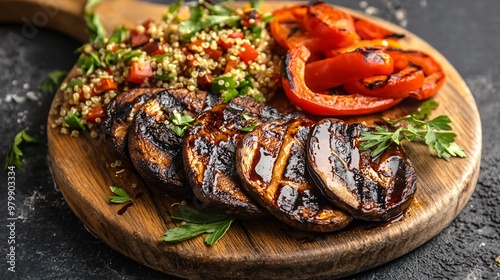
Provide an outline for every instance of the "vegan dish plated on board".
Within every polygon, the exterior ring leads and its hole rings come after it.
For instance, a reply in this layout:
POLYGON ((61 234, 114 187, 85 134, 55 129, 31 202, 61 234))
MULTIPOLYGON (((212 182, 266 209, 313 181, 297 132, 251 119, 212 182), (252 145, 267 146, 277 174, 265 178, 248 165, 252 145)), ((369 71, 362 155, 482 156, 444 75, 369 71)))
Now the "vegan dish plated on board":
MULTIPOLYGON (((52 128, 75 137, 87 132, 92 138, 103 138, 119 163, 137 172, 149 188, 153 188, 180 202, 196 199, 211 210, 198 211, 182 203, 181 211, 172 216, 187 222, 165 231, 162 239, 167 242, 179 242, 207 232, 206 243, 212 246, 224 235, 235 219, 257 219, 272 217, 295 229, 311 232, 330 232, 344 229, 353 221, 385 222, 399 219, 410 206, 417 188, 417 174, 401 143, 405 141, 423 141, 437 157, 448 160, 453 156, 466 157, 463 149, 454 142, 456 135, 452 132, 448 116, 430 117, 438 105, 431 97, 438 93, 447 77, 437 59, 422 51, 405 49, 400 41, 404 34, 395 33, 364 19, 354 17, 342 10, 320 1, 294 4, 266 13, 261 11, 258 2, 251 2, 244 8, 233 9, 223 4, 201 1, 190 6, 188 15, 181 14, 182 2, 172 5, 160 21, 147 19, 135 28, 118 27, 107 37, 98 23, 89 11, 88 28, 94 36, 77 51, 81 54, 75 66, 76 74, 62 84, 51 113, 55 116, 52 128), (383 119, 386 124, 375 127, 346 121, 344 117, 379 113, 398 105, 406 98, 422 101, 417 112, 395 119, 383 119)), ((130 198, 124 189, 112 188, 111 202, 129 202, 130 198)))

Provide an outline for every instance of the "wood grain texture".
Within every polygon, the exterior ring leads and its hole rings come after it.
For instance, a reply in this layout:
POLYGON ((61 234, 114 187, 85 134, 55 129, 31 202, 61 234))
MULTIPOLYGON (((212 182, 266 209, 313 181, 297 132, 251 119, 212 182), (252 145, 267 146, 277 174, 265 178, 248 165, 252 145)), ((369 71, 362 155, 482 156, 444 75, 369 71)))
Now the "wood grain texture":
MULTIPOLYGON (((249 278, 283 279, 326 278, 346 276, 386 263, 414 249, 429 240, 447 226, 463 208, 473 192, 478 176, 481 151, 481 124, 476 104, 464 81, 453 67, 441 54, 415 35, 394 25, 375 18, 369 18, 390 29, 407 34, 403 44, 409 48, 421 50, 433 55, 443 66, 447 75, 446 83, 434 99, 441 104, 434 114, 448 114, 453 122, 454 132, 458 134, 457 143, 465 149, 468 157, 463 159, 453 158, 449 163, 430 155, 426 146, 413 143, 406 145, 408 155, 412 160, 418 176, 418 188, 414 201, 401 221, 381 226, 358 222, 339 232, 327 234, 315 234, 296 231, 273 219, 250 221, 237 221, 215 247, 206 247, 201 237, 176 244, 168 244, 161 241, 161 237, 166 230, 180 224, 170 218, 175 201, 162 194, 148 190, 134 170, 114 168, 109 165, 116 159, 108 151, 102 139, 93 139, 86 135, 75 138, 58 134, 58 130, 48 128, 49 159, 54 178, 68 204, 89 230, 112 248, 142 264, 172 275, 196 279, 249 278), (133 206, 123 213, 118 214, 123 205, 110 204, 107 196, 112 194, 108 188, 112 185, 122 187, 135 198, 133 206)), ((96 11, 104 20, 108 29, 126 22, 129 27, 148 18, 160 18, 166 8, 155 5, 125 0, 106 1, 96 7, 96 11)), ((61 15, 74 15, 73 22, 81 22, 82 1, 59 1, 61 15), (71 9, 78 6, 80 12, 71 9)), ((421 103, 409 100, 382 114, 386 116, 401 116, 414 110, 421 103)), ((72 33, 75 38, 82 36, 81 25, 66 26, 62 31, 72 33)), ((380 114, 349 119, 353 121, 372 122, 379 119, 380 114)), ((23 6, 44 5, 44 1, 24 0, 15 2, 23 6)), ((265 3, 267 9, 283 6, 285 2, 265 3)), ((358 12, 347 10, 357 16, 366 17, 358 12)), ((48 122, 50 127, 54 117, 49 115, 48 122)))

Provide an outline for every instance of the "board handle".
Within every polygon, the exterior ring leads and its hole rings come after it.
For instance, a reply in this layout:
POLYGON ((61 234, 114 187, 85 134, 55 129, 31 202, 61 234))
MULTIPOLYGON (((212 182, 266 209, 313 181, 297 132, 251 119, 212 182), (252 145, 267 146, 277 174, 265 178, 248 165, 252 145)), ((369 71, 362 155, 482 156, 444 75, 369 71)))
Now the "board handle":
POLYGON ((88 36, 85 32, 85 25, 84 8, 87 0, 0 0, 0 23, 14 23, 23 25, 22 30, 23 36, 30 37, 34 36, 39 28, 49 28, 63 33, 81 41, 87 40, 88 36))

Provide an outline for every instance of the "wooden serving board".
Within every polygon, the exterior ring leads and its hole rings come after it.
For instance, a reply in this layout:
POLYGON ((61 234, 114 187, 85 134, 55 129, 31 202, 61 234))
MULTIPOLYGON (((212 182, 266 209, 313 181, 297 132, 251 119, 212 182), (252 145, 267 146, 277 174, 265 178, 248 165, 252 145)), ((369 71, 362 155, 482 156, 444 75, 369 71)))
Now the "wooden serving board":
MULTIPOLYGON (((314 234, 297 231, 273 219, 235 222, 226 235, 213 247, 206 246, 201 237, 175 244, 163 243, 161 238, 165 230, 175 227, 179 222, 171 219, 172 205, 177 202, 161 194, 151 192, 145 187, 137 173, 130 169, 122 170, 110 165, 115 159, 107 150, 102 140, 91 139, 87 134, 76 138, 58 134, 58 130, 49 128, 54 116, 49 115, 48 136, 49 156, 54 178, 69 206, 90 231, 112 248, 139 263, 170 274, 183 277, 205 279, 209 278, 292 279, 334 277, 346 276, 381 265, 407 253, 426 242, 446 227, 461 211, 470 197, 476 184, 479 169, 481 150, 481 124, 475 101, 464 81, 453 67, 441 54, 415 35, 380 19, 370 18, 385 27, 407 35, 403 42, 406 47, 424 51, 436 57, 442 64, 447 75, 446 83, 434 99, 441 104, 435 114, 448 114, 452 120, 454 131, 458 134, 457 143, 465 148, 467 158, 453 158, 449 163, 430 155, 425 145, 409 143, 406 147, 418 175, 418 189, 414 200, 408 211, 400 221, 384 225, 376 225, 358 222, 339 232, 327 234, 314 234), (109 189, 110 185, 122 187, 135 198, 133 206, 124 211, 122 205, 110 204, 107 196, 111 194, 109 189)), ((19 21, 24 16, 29 19, 34 18, 41 10, 46 12, 50 20, 45 24, 80 39, 84 38, 83 1, 59 0, 50 7, 44 0, 11 0, 0 3, 2 13, 0 21, 19 21), (56 12, 49 15, 50 8, 56 12)), ((160 19, 167 7, 140 2, 121 0, 112 0, 98 4, 96 12, 104 21, 108 30, 118 25, 133 26, 148 18, 160 19)), ((406 101, 383 115, 390 116, 400 116, 412 112, 421 103, 414 101, 406 101)), ((380 115, 351 118, 369 122, 379 120, 380 115)), ((265 9, 277 8, 287 4, 286 2, 265 3, 265 9)), ((367 17, 358 12, 347 10, 358 17, 367 17)))

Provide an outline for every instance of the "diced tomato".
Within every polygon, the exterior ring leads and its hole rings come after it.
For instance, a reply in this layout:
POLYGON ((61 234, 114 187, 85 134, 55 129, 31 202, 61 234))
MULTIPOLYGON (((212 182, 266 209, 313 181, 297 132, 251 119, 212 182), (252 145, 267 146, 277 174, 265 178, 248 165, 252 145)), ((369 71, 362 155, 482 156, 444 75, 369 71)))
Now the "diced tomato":
POLYGON ((92 96, 99 95, 107 91, 112 90, 117 90, 117 85, 112 79, 108 78, 102 78, 100 82, 101 83, 96 84, 93 89, 92 96))
POLYGON ((131 43, 131 47, 135 48, 140 46, 144 45, 149 42, 150 36, 144 33, 140 33, 136 30, 135 29, 131 31, 131 39, 130 37, 131 43))
POLYGON ((104 110, 101 105, 97 104, 90 110, 86 118, 86 120, 92 122, 96 122, 96 118, 100 118, 101 120, 106 117, 105 111, 104 110))
POLYGON ((160 48, 158 43, 156 42, 149 42, 141 48, 144 51, 149 55, 152 56, 164 54, 165 52, 160 48))
POLYGON ((233 46, 235 42, 235 39, 241 38, 240 39, 244 38, 244 33, 239 31, 236 31, 229 35, 227 39, 224 39, 226 40, 221 39, 218 41, 218 45, 224 50, 227 50, 233 46))
POLYGON ((207 73, 203 74, 205 75, 198 75, 197 78, 197 82, 199 86, 203 89, 208 89, 211 84, 213 80, 213 78, 211 74, 207 73))
POLYGON ((229 59, 226 65, 224 73, 227 73, 231 71, 232 70, 237 68, 239 64, 239 60, 235 59, 234 60, 230 59, 229 59))
POLYGON ((152 68, 149 61, 136 61, 131 65, 130 72, 128 77, 128 81, 133 83, 140 84, 144 82, 153 76, 152 68))
POLYGON ((192 51, 193 52, 199 52, 199 47, 202 47, 203 51, 210 57, 215 60, 217 60, 222 57, 223 54, 221 50, 216 49, 212 49, 211 47, 206 48, 204 47, 203 46, 204 41, 200 40, 195 40, 195 41, 188 45, 188 50, 192 51))
POLYGON ((250 10, 245 11, 242 17, 241 23, 243 27, 248 28, 258 23, 262 22, 262 19, 259 13, 254 9, 250 9, 250 10))
POLYGON ((239 56, 241 60, 247 64, 256 60, 258 56, 258 53, 252 45, 246 42, 241 45, 241 51, 239 56))

